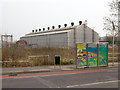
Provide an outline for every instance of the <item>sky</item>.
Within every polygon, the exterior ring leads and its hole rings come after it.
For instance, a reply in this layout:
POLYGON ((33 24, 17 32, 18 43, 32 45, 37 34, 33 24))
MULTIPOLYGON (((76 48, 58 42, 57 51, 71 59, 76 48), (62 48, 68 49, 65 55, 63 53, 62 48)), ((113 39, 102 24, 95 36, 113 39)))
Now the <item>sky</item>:
POLYGON ((50 27, 50 28, 53 26, 58 27, 58 25, 62 25, 62 28, 64 24, 68 24, 69 27, 72 21, 73 22, 77 25, 79 24, 79 21, 83 21, 87 20, 88 26, 98 32, 100 36, 105 36, 107 32, 103 31, 103 17, 108 16, 109 12, 109 9, 108 2, 112 0, 1 0, 0 7, 0 35, 5 34, 12 34, 13 36, 14 41, 19 40, 21 36, 25 36, 23 35, 33 32, 31 31, 37 29, 42 28, 40 29, 50 27))

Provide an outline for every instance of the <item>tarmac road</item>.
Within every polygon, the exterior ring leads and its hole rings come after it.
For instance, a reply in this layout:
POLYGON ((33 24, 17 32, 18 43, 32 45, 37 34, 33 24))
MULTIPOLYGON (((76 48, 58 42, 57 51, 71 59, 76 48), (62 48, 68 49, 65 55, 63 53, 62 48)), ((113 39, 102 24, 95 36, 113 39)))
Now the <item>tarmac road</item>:
POLYGON ((93 70, 85 71, 77 71, 61 72, 55 72, 39 73, 25 74, 21 74, 17 76, 5 76, 5 75, 1 78, 2 80, 2 88, 118 88, 118 68, 110 68, 108 69, 93 70))

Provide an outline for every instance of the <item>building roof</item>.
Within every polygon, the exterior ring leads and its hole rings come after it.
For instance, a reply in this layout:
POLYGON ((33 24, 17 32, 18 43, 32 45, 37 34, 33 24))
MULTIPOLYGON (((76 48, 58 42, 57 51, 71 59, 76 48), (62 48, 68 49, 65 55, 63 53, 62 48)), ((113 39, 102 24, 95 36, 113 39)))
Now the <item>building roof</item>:
POLYGON ((59 28, 48 30, 36 32, 34 32, 27 34, 24 36, 22 37, 27 37, 40 35, 53 34, 59 33, 63 33, 71 31, 71 29, 74 29, 79 26, 83 26, 81 25, 77 25, 75 26, 71 26, 67 27, 59 28))
POLYGON ((63 31, 73 29, 78 26, 81 26, 79 25, 75 26, 72 26, 59 28, 48 30, 36 32, 33 32, 25 35, 28 35, 41 33, 46 33, 50 32, 63 31))
MULTIPOLYGON (((84 27, 82 26, 86 24, 82 24, 82 25, 71 26, 59 28, 48 30, 42 31, 34 32, 27 34, 26 35, 21 37, 21 38, 24 37, 36 36, 41 35, 54 34, 59 33, 63 33, 71 31, 71 30, 76 28, 79 27, 84 27)), ((88 28, 89 28, 89 27, 88 26, 88 28)))

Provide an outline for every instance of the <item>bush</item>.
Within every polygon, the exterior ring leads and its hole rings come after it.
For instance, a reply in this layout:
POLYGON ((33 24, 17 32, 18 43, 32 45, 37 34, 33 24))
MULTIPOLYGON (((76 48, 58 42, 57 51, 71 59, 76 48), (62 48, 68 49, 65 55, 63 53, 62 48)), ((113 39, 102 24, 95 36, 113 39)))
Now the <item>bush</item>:
POLYGON ((75 62, 75 60, 74 59, 66 60, 68 59, 63 59, 61 62, 62 65, 68 65, 76 63, 75 62))

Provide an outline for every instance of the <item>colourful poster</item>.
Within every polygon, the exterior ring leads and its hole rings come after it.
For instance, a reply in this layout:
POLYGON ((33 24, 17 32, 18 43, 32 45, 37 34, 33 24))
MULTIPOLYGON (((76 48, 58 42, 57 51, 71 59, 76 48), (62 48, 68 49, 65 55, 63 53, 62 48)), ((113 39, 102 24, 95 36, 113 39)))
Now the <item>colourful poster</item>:
POLYGON ((97 45, 91 45, 89 46, 88 44, 88 66, 97 66, 97 45))
POLYGON ((101 44, 99 46, 99 66, 106 66, 107 64, 107 45, 101 44))
POLYGON ((88 44, 88 50, 87 49, 87 48, 86 44, 77 44, 77 66, 87 66, 87 56, 88 56, 88 62, 88 66, 97 66, 97 62, 98 62, 98 65, 101 66, 106 66, 107 64, 107 52, 108 54, 107 48, 107 44, 100 44, 98 49, 97 44, 88 44), (98 57, 100 59, 97 61, 98 57), (87 55, 87 50, 88 51, 88 55, 87 55), (98 50, 100 51, 97 51, 98 50))
POLYGON ((87 64, 87 58, 86 55, 87 57, 86 48, 86 44, 77 44, 77 66, 86 66, 87 64))

